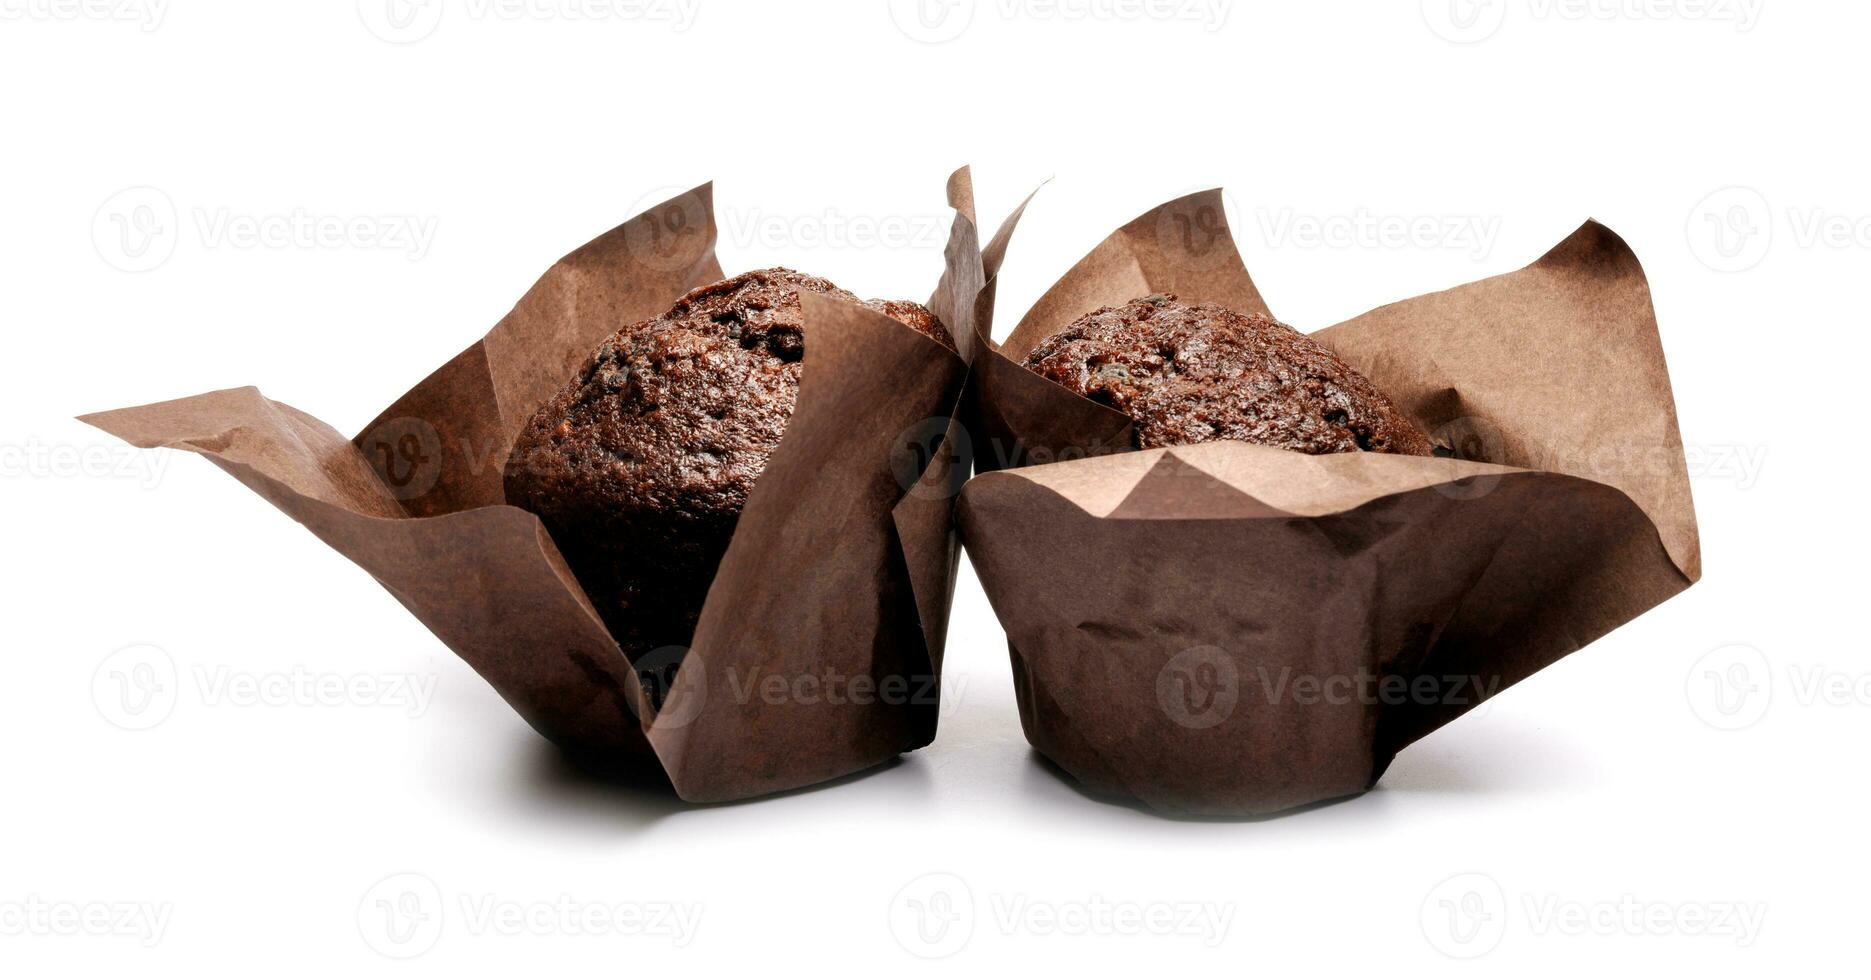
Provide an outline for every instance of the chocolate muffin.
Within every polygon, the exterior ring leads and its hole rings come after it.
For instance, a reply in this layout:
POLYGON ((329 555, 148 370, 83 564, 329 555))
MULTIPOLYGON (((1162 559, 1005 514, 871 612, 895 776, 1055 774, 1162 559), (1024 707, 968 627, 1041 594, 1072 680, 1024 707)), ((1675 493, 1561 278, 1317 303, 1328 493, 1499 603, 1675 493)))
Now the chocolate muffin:
MULTIPOLYGON (((859 298, 823 279, 775 267, 694 289, 661 317, 623 327, 604 342, 575 378, 540 408, 520 435, 503 473, 507 502, 538 514, 623 651, 633 658, 656 647, 689 645, 708 590, 746 502, 795 409, 805 350, 799 292, 809 290, 857 303, 859 298)), ((863 302, 954 350, 956 346, 939 320, 920 304, 896 301, 863 302)))
POLYGON ((1316 341, 1265 315, 1239 313, 1214 305, 1188 306, 1160 294, 1095 311, 1041 342, 1025 359, 1026 367, 1074 392, 1122 412, 1132 419, 1138 449, 1236 439, 1311 454, 1363 451, 1432 456, 1432 443, 1368 380, 1316 341))

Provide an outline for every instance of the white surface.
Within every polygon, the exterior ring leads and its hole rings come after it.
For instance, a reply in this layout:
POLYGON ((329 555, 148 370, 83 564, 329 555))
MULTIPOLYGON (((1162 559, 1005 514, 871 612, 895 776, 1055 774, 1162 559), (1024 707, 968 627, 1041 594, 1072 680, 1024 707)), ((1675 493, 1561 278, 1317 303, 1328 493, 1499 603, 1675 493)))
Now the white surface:
POLYGON ((246 976, 265 969, 350 976, 731 970, 926 973, 935 967, 1156 974, 1209 962, 1231 971, 1444 974, 1463 956, 1517 976, 1639 975, 1676 964, 1707 977, 1855 962, 1866 910, 1863 755, 1871 718, 1861 621, 1861 385, 1832 380, 1866 361, 1861 289, 1871 211, 1858 99, 1869 10, 1842 3, 1232 3, 1221 22, 1153 19, 1154 6, 929 1, 930 29, 872 6, 698 0, 692 23, 606 14, 631 5, 451 3, 399 35, 373 3, 130 3, 141 24, 52 0, 0 0, 0 130, 8 134, 0 196, 0 424, 7 622, 0 715, 9 792, 0 817, 0 962, 8 975, 246 976), (1019 731, 1001 634, 969 573, 959 587, 939 741, 884 771, 771 801, 699 810, 580 778, 369 578, 200 459, 125 453, 70 415, 250 382, 349 431, 492 324, 549 262, 667 187, 717 179, 729 269, 786 261, 875 296, 922 295, 938 272, 943 176, 972 162, 988 222, 1053 174, 1015 243, 1001 296, 1003 326, 1099 237, 1149 206, 1201 185, 1228 187, 1238 241, 1277 314, 1312 329, 1388 301, 1521 266, 1594 215, 1631 241, 1650 274, 1694 465, 1708 572, 1704 583, 1403 753, 1375 793, 1261 822, 1175 822, 1084 797, 1031 755, 1019 731), (173 664, 166 702, 126 715, 118 669, 173 664), (1732 662, 1760 689, 1731 717, 1688 694, 1732 662), (1201 934, 1125 934, 1079 916, 1110 909, 1175 915, 1201 934), (256 700, 222 684, 298 677, 356 685, 334 705, 289 687, 256 700), (342 220, 337 242, 245 240, 294 216, 342 220), (964 916, 925 948, 910 925, 941 891, 964 916), (620 935, 582 935, 586 911, 657 914, 620 935), (1689 925, 1738 907, 1765 917, 1746 937, 1689 925), (391 938, 381 906, 404 897, 423 918, 391 938), (1432 231, 1412 244, 1378 233, 1420 217, 1432 231), (118 912, 135 936, 65 917, 118 912), (1467 928, 1451 930, 1442 901, 1484 914, 1467 928), (1757 233, 1716 242, 1711 219, 1757 233), (700 921, 673 937, 676 910, 700 921))

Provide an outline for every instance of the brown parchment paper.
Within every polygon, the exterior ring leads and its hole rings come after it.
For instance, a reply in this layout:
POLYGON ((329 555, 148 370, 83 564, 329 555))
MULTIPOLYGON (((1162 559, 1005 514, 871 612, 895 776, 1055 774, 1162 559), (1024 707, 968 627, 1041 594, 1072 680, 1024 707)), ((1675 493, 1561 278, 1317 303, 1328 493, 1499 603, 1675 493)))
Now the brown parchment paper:
MULTIPOLYGON (((402 397, 352 441, 316 419, 246 387, 83 418, 138 446, 182 449, 204 455, 362 567, 480 674, 540 733, 570 752, 619 769, 662 774, 685 801, 725 801, 794 788, 861 770, 929 742, 937 713, 937 676, 957 558, 949 491, 959 478, 946 442, 967 364, 937 344, 883 315, 823 297, 806 296, 807 357, 795 415, 751 496, 707 599, 693 646, 684 657, 633 665, 623 657, 537 517, 505 504, 500 481, 508 450, 531 415, 617 327, 661 313, 692 287, 719 279, 712 185, 704 185, 650 209, 559 260, 488 334, 402 397), (669 686, 661 710, 653 710, 642 686, 649 676, 669 686), (674 679, 659 675, 680 659, 674 679)), ((970 339, 982 272, 966 169, 950 179, 949 200, 956 210, 944 275, 929 304, 959 338, 970 339)))
POLYGON ((1496 693, 1672 596, 1700 578, 1700 553, 1682 445, 1647 283, 1635 256, 1614 233, 1592 221, 1526 269, 1381 308, 1314 334, 1393 397, 1455 459, 1348 454, 1315 457, 1229 441, 1133 453, 1128 419, 1031 374, 1017 362, 1041 340, 1090 310, 1154 293, 1269 313, 1233 245, 1217 190, 1171 201, 1117 230, 1051 288, 999 347, 982 337, 969 397, 980 469, 960 500, 962 537, 1009 641, 1024 730, 1034 746, 1095 792, 1133 797, 1164 812, 1262 814, 1369 789, 1399 750, 1496 693))

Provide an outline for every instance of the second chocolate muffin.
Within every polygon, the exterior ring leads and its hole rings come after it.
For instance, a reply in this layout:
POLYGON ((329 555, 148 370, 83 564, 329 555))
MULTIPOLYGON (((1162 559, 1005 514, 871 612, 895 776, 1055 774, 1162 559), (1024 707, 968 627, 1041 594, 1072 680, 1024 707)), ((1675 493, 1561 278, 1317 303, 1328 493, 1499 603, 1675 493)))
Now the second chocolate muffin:
POLYGON ((1316 341, 1262 314, 1241 314, 1215 305, 1189 306, 1161 294, 1094 311, 1040 343, 1025 359, 1026 367, 1076 393, 1125 413, 1133 420, 1136 446, 1143 449, 1221 440, 1238 440, 1311 454, 1363 451, 1432 456, 1432 443, 1372 383, 1316 341))
MULTIPOLYGON (((809 290, 857 303, 859 298, 823 279, 779 268, 751 272, 691 291, 663 316, 625 327, 604 342, 579 374, 537 412, 518 438, 503 475, 507 501, 539 515, 624 653, 633 659, 654 648, 690 644, 709 587, 745 504, 795 409, 805 351, 800 291, 809 290)), ((916 303, 872 300, 863 303, 955 350, 938 318, 916 303)))

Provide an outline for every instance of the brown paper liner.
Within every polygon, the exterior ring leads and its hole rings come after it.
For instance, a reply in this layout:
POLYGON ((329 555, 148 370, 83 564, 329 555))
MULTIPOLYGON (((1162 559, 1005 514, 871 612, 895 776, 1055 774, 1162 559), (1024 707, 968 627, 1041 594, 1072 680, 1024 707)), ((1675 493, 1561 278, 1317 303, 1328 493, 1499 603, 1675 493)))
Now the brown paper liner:
POLYGON ((983 334, 968 397, 980 469, 960 500, 962 537, 1009 641, 1023 726, 1031 744, 1095 792, 1135 798, 1166 813, 1262 814, 1369 789, 1398 751, 1492 695, 1637 616, 1700 578, 1700 553, 1684 455, 1647 284, 1634 254, 1610 230, 1591 222, 1535 263, 1519 271, 1381 308, 1313 335, 1370 378, 1456 459, 1350 454, 1316 457, 1232 442, 1133 453, 1129 419, 1032 374, 1018 363, 1037 343, 1089 311, 1152 293, 1268 313, 1229 236, 1218 190, 1173 200, 1121 228, 1060 279, 998 348, 983 334))
MULTIPOLYGON (((930 742, 936 725, 939 667, 957 558, 949 488, 959 479, 946 443, 966 363, 888 316, 816 295, 805 295, 807 354, 796 412, 748 502, 708 596, 696 635, 660 711, 650 707, 639 675, 665 670, 676 658, 632 665, 614 643, 538 518, 504 503, 501 471, 524 423, 613 330, 663 312, 692 287, 720 279, 711 185, 704 185, 641 214, 559 260, 492 331, 397 401, 354 440, 250 387, 84 417, 85 421, 141 447, 179 448, 204 455, 362 567, 481 675, 540 733, 568 751, 610 767, 661 773, 685 801, 725 801, 790 789, 859 771, 930 742)), ((950 179, 949 200, 957 210, 944 275, 929 305, 964 343, 974 337, 977 296, 984 282, 966 169, 950 179)))

